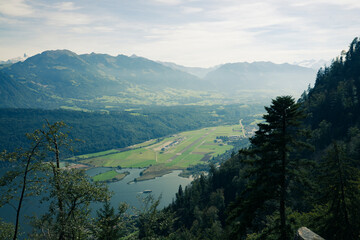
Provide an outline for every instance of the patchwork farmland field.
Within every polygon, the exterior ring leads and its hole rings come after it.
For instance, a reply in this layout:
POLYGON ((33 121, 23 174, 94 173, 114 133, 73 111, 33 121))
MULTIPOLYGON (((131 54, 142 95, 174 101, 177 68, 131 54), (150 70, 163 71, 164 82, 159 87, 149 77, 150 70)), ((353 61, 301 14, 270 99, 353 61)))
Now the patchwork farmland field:
POLYGON ((117 181, 122 180, 124 178, 130 173, 128 172, 119 173, 115 170, 111 170, 106 172, 93 176, 95 177, 92 177, 94 181, 110 181, 108 180, 117 181))
POLYGON ((134 145, 124 149, 114 149, 102 152, 77 156, 74 160, 78 161, 98 167, 121 167, 125 168, 132 167, 147 167, 157 165, 161 165, 167 168, 178 169, 182 169, 208 161, 212 156, 216 156, 221 154, 228 150, 232 150, 233 146, 227 144, 227 139, 235 140, 244 137, 242 125, 230 125, 205 128, 199 130, 184 132, 164 138, 151 140, 140 144, 134 145))

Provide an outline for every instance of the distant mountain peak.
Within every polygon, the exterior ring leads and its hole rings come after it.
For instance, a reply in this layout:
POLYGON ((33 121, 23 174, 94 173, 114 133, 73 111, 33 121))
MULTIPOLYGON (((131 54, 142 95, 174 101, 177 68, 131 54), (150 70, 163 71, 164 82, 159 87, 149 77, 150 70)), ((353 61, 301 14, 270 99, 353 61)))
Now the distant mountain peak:
POLYGON ((329 66, 331 62, 329 59, 328 61, 323 59, 318 60, 312 59, 308 60, 304 60, 295 62, 292 64, 304 67, 311 68, 317 70, 325 65, 329 66))
POLYGON ((78 56, 77 54, 69 50, 65 49, 59 49, 57 50, 47 50, 41 53, 41 55, 45 55, 49 57, 56 57, 64 55, 71 56, 78 56))
POLYGON ((34 102, 44 98, 44 105, 59 106, 73 104, 75 98, 79 105, 90 99, 96 104, 117 104, 118 101, 122 103, 161 104, 167 104, 172 101, 183 104, 187 104, 210 99, 216 102, 223 101, 231 101, 241 95, 248 100, 250 92, 254 93, 260 91, 267 92, 262 97, 272 96, 276 94, 281 94, 285 91, 290 94, 300 92, 314 79, 316 74, 314 70, 292 65, 282 64, 276 64, 269 62, 237 63, 230 63, 209 68, 186 67, 171 63, 164 63, 133 55, 129 56, 123 55, 112 56, 107 54, 90 53, 78 55, 70 50, 63 49, 61 50, 49 50, 28 58, 26 61, 17 63, 7 66, 2 66, 0 74, 5 74, 10 84, 4 84, 3 91, 7 91, 9 97, 8 106, 14 101, 14 105, 22 106, 16 101, 19 95, 23 99, 32 97, 34 102), (36 96, 26 92, 37 92, 36 96), (204 91, 209 91, 204 95, 204 91), (173 100, 173 96, 178 96, 173 100))
POLYGON ((171 68, 175 70, 177 70, 188 73, 197 77, 201 79, 205 78, 206 75, 210 72, 215 70, 221 66, 223 65, 217 65, 213 67, 206 68, 198 67, 188 67, 176 64, 177 63, 167 62, 157 61, 158 63, 171 68))
POLYGON ((25 52, 24 55, 20 57, 17 57, 9 59, 4 61, 0 61, 0 64, 12 64, 17 62, 24 61, 28 58, 28 56, 25 52))

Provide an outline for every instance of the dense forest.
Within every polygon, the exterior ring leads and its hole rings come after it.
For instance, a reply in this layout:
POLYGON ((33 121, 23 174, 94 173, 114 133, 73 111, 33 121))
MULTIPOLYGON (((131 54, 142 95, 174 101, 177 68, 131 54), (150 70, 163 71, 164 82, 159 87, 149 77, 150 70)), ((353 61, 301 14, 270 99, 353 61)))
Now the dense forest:
POLYGON ((255 136, 250 139, 251 145, 248 149, 244 149, 227 161, 218 169, 212 167, 208 176, 199 178, 184 190, 180 188, 176 200, 165 210, 174 214, 177 222, 173 226, 180 236, 190 239, 291 239, 298 227, 307 226, 326 239, 360 239, 360 217, 359 213, 360 193, 359 185, 360 115, 360 40, 356 37, 351 44, 349 50, 333 61, 331 66, 320 69, 317 75, 315 86, 305 91, 297 103, 289 96, 275 98, 270 107, 265 108, 267 112, 264 116, 266 123, 260 124, 255 136))
POLYGON ((25 134, 40 128, 46 123, 45 118, 51 123, 58 121, 64 121, 69 127, 69 137, 82 140, 73 142, 73 147, 76 151, 76 154, 91 153, 116 148, 122 148, 151 139, 162 137, 184 131, 197 129, 205 127, 229 124, 237 124, 241 118, 245 124, 250 124, 254 119, 254 115, 263 112, 263 108, 259 105, 243 105, 236 104, 220 106, 216 105, 212 106, 175 106, 171 107, 157 106, 145 106, 123 111, 101 112, 89 112, 65 110, 18 109, 0 109, 0 151, 5 150, 12 151, 18 147, 26 147, 27 141, 25 134))
MULTIPOLYGON (((21 154, 4 153, 1 159, 14 160, 24 163, 24 167, 7 175, 5 180, 0 181, 0 186, 11 188, 10 181, 20 175, 23 180, 19 187, 23 195, 31 193, 36 194, 40 187, 36 183, 43 181, 47 183, 50 205, 49 212, 43 216, 33 220, 33 231, 30 239, 246 239, 293 239, 296 229, 302 226, 307 227, 326 239, 347 240, 360 239, 360 167, 359 161, 360 145, 360 40, 356 37, 351 44, 349 50, 333 61, 331 65, 319 70, 314 87, 307 90, 297 102, 290 96, 280 96, 272 100, 271 104, 265 107, 264 122, 258 124, 258 129, 250 141, 250 146, 235 154, 218 168, 212 165, 207 176, 202 175, 184 189, 180 186, 172 204, 161 210, 157 209, 160 200, 148 197, 142 209, 134 216, 127 216, 125 204, 116 209, 110 206, 107 200, 110 196, 104 187, 88 180, 81 170, 64 170, 59 167, 59 147, 66 147, 68 136, 61 133, 63 123, 47 124, 44 128, 29 135, 32 142, 30 149, 21 154), (103 208, 98 211, 96 218, 90 218, 88 205, 92 202, 104 202, 103 208), (44 152, 54 156, 53 160, 43 165, 44 152), (26 179, 35 171, 45 172, 47 177, 43 180, 42 175, 33 174, 33 179, 26 179)), ((4 239, 17 239, 19 222, 14 225, 1 222, 1 234, 4 239)), ((10 191, 2 197, 1 205, 14 198, 10 191)), ((22 201, 20 197, 16 210, 20 212, 22 201)))

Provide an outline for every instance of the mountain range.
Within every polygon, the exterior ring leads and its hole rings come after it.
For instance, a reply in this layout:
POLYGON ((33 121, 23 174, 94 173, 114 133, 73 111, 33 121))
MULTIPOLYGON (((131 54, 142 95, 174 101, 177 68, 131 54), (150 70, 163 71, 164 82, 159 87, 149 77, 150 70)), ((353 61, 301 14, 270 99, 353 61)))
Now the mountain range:
POLYGON ((328 61, 323 59, 318 60, 312 59, 308 60, 304 60, 292 63, 295 65, 301 66, 303 67, 312 68, 316 70, 317 70, 325 66, 329 66, 331 65, 331 61, 329 59, 328 61))
POLYGON ((229 63, 210 68, 200 68, 186 67, 171 63, 163 63, 136 56, 129 57, 124 55, 113 56, 95 53, 78 55, 68 50, 53 50, 41 53, 22 61, 0 65, 0 107, 55 108, 96 108, 107 109, 115 108, 121 105, 147 105, 151 104, 164 105, 229 103, 243 101, 252 102, 260 101, 281 94, 299 95, 315 78, 317 70, 288 64, 276 64, 269 62, 239 63, 229 63))

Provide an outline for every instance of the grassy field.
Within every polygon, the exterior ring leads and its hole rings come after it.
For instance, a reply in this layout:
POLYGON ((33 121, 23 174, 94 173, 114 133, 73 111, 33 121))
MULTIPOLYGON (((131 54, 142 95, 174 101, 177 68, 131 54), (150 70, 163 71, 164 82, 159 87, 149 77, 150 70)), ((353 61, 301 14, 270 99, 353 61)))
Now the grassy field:
POLYGON ((136 181, 144 181, 148 180, 153 179, 159 176, 162 176, 171 172, 178 168, 174 168, 167 166, 166 166, 163 164, 159 164, 157 165, 148 167, 147 169, 142 172, 140 176, 136 178, 136 181))
POLYGON ((111 150, 109 150, 95 153, 89 154, 79 155, 75 157, 69 158, 69 160, 73 160, 78 159, 76 160, 83 159, 87 159, 89 158, 102 156, 110 154, 117 153, 120 151, 113 149, 111 150))
POLYGON ((225 126, 211 127, 193 131, 184 132, 161 139, 152 140, 123 149, 114 149, 107 151, 90 154, 82 155, 75 157, 78 161, 95 166, 114 167, 120 166, 124 168, 131 167, 146 167, 160 165, 165 168, 178 169, 183 169, 187 167, 205 162, 213 156, 219 155, 232 148, 234 148, 216 137, 222 137, 239 138, 243 137, 242 129, 240 125, 229 125, 225 126))
POLYGON ((93 179, 95 181, 105 181, 114 180, 119 181, 123 179, 123 178, 129 174, 128 172, 123 173, 119 173, 114 170, 110 170, 110 171, 105 172, 94 176, 93 179))

